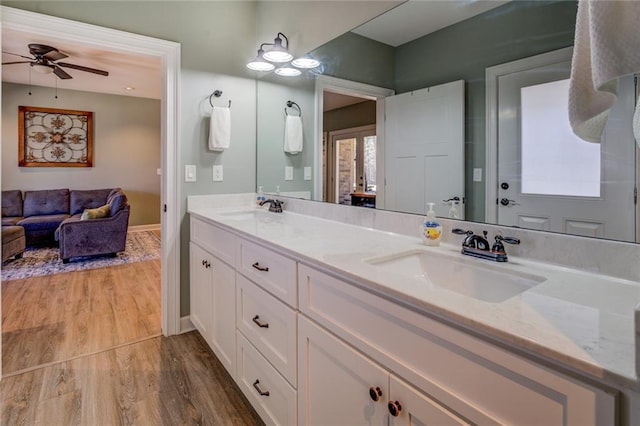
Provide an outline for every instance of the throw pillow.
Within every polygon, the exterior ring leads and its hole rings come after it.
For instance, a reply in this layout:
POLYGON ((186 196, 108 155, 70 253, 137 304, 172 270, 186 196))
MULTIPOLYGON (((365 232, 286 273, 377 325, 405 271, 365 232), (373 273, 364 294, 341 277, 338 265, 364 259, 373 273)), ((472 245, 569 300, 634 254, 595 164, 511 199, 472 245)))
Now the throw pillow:
POLYGON ((110 216, 110 207, 108 204, 97 208, 91 209, 85 209, 81 216, 81 220, 87 220, 103 218, 110 216))

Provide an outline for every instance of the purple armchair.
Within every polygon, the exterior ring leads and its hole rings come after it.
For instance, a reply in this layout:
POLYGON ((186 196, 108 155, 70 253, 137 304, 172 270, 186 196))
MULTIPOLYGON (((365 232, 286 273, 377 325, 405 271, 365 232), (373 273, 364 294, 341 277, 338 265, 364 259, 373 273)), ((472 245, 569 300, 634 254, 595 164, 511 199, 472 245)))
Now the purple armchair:
POLYGON ((72 196, 71 204, 72 216, 62 222, 55 233, 56 240, 59 241, 60 257, 64 263, 68 263, 72 257, 109 254, 115 256, 118 252, 125 251, 130 209, 126 196, 120 188, 111 191, 106 199, 98 197, 89 190, 84 194, 78 190, 76 204, 72 196), (110 207, 110 217, 86 220, 81 220, 82 210, 79 206, 87 206, 87 197, 95 197, 90 204, 95 206, 107 203, 110 207), (74 210, 74 204, 78 206, 74 210))

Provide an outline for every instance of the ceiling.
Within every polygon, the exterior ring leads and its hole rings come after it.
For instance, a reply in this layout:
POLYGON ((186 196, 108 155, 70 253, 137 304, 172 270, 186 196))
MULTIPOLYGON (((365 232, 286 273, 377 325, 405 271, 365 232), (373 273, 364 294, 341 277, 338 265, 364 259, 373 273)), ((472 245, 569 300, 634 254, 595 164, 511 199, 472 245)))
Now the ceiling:
POLYGON ((356 34, 396 47, 448 26, 464 20, 502 5, 511 0, 466 0, 450 1, 410 0, 352 30, 356 34))
POLYGON ((56 48, 70 57, 60 61, 108 71, 108 77, 67 68, 63 69, 74 78, 65 80, 58 79, 54 74, 41 74, 31 71, 28 63, 2 66, 2 81, 28 85, 31 77, 31 84, 35 86, 56 87, 65 89, 158 99, 161 97, 161 66, 159 58, 127 54, 111 51, 69 40, 38 36, 35 32, 31 33, 2 28, 2 62, 18 61, 23 59, 4 53, 8 52, 31 57, 27 44, 32 43, 45 44, 56 48), (127 91, 127 87, 134 88, 127 91))

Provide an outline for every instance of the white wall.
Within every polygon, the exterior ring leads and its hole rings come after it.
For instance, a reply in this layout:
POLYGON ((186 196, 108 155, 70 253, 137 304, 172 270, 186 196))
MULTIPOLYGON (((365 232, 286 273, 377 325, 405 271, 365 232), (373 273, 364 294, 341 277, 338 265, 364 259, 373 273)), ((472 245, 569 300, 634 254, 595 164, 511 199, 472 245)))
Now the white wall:
POLYGON ((160 177, 155 174, 161 159, 160 112, 160 100, 63 90, 58 90, 58 100, 53 89, 41 87, 32 87, 30 96, 28 86, 3 82, 2 87, 2 189, 36 190, 61 188, 80 189, 90 189, 122 187, 131 203, 130 225, 160 224, 160 177), (94 112, 94 138, 93 167, 88 168, 50 167, 18 167, 18 109, 20 105, 88 111, 94 112))

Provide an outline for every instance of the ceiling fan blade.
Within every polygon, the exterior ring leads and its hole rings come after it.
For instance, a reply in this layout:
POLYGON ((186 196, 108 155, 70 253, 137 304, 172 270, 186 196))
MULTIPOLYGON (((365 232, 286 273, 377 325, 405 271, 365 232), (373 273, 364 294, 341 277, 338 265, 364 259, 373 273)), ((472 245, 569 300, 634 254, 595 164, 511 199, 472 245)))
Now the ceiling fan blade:
POLYGON ((64 67, 78 70, 97 74, 105 76, 107 76, 110 74, 106 71, 100 70, 83 66, 67 63, 59 62, 55 64, 64 67))
POLYGON ((3 62, 2 65, 17 64, 30 63, 33 61, 16 61, 12 62, 3 62))
POLYGON ((69 56, 63 53, 62 53, 57 50, 53 50, 43 55, 43 57, 47 58, 48 60, 55 61, 66 58, 69 56))
POLYGON ((73 77, 67 73, 61 68, 57 66, 55 66, 54 69, 54 74, 60 78, 61 79, 70 79, 73 77))
POLYGON ((2 51, 3 54, 7 54, 20 57, 27 59, 34 60, 34 58, 29 57, 19 54, 17 54, 5 51, 2 51))

